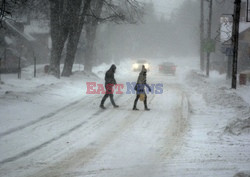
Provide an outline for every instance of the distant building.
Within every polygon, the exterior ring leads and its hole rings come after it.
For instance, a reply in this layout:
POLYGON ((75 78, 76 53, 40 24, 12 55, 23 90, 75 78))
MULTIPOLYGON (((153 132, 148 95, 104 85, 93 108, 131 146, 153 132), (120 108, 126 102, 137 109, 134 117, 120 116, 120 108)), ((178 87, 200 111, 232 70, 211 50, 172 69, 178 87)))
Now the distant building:
POLYGON ((26 35, 27 34, 23 33, 24 27, 23 23, 3 21, 3 28, 0 29, 0 38, 2 39, 0 45, 1 70, 1 72, 13 72, 17 71, 19 60, 20 58, 21 64, 20 62, 21 67, 27 66, 26 65, 30 62, 26 59, 32 57, 30 50, 31 44, 34 39, 32 36, 26 35))
POLYGON ((47 63, 49 62, 50 54, 51 42, 50 38, 50 34, 49 21, 31 21, 29 25, 25 25, 24 32, 24 33, 29 35, 33 37, 34 39, 35 40, 31 42, 32 44, 32 50, 33 50, 36 57, 38 63, 47 63))
POLYGON ((49 23, 45 21, 42 22, 32 21, 28 24, 20 22, 10 21, 5 20, 3 24, 3 28, 0 31, 0 40, 1 38, 0 47, 0 57, 2 61, 1 64, 1 68, 13 68, 17 67, 16 65, 18 58, 22 58, 22 67, 29 64, 33 64, 34 60, 34 57, 36 57, 37 63, 48 63, 50 54, 49 41, 50 38, 49 23))
POLYGON ((246 69, 250 69, 250 21, 248 25, 249 27, 244 30, 241 30, 239 36, 239 45, 238 62, 238 66, 239 72, 246 69))
MULTIPOLYGON (((250 22, 247 22, 247 4, 245 0, 243 0, 241 4, 241 13, 240 17, 239 34, 239 39, 238 60, 238 72, 240 72, 246 69, 250 69, 250 22)), ((221 52, 225 54, 226 61, 227 65, 232 65, 231 61, 227 62, 228 60, 232 60, 232 34, 233 20, 231 15, 227 13, 227 15, 221 17, 221 27, 220 40, 222 44, 222 47, 221 52), (228 56, 231 56, 231 59, 228 58, 228 56)), ((231 66, 229 66, 230 71, 231 70, 231 66)))

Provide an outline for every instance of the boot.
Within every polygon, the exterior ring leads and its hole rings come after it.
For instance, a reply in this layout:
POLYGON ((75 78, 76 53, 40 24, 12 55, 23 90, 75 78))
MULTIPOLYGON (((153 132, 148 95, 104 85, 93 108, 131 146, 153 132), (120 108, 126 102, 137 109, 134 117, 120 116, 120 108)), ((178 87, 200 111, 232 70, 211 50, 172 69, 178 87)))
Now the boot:
POLYGON ((144 104, 144 110, 149 111, 151 110, 147 107, 147 99, 145 97, 144 104))
POLYGON ((118 108, 119 106, 115 104, 113 97, 113 93, 111 96, 110 94, 110 100, 114 108, 118 108))
POLYGON ((134 102, 133 110, 139 111, 137 110, 140 110, 136 108, 137 102, 139 98, 139 96, 138 94, 134 102))
POLYGON ((133 107, 133 111, 134 110, 138 111, 139 109, 136 108, 136 102, 133 107))
POLYGON ((106 109, 104 106, 104 102, 105 102, 108 96, 109 95, 105 94, 102 99, 100 104, 100 108, 105 109, 106 109))
POLYGON ((105 106, 101 104, 100 107, 100 108, 105 109, 107 108, 103 107, 105 106))
POLYGON ((133 110, 138 111, 139 109, 135 107, 133 107, 133 110))

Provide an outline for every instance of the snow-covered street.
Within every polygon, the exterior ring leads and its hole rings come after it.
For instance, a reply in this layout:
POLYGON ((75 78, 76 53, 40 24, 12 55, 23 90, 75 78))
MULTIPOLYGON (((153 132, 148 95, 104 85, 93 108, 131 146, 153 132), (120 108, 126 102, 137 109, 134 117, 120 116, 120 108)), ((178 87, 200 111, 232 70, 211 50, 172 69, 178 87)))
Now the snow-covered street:
MULTIPOLYGON (((98 108, 102 95, 91 95, 79 96, 80 99, 68 105, 53 112, 49 112, 41 117, 36 119, 28 118, 30 122, 14 120, 21 124, 14 127, 11 121, 9 125, 12 128, 6 130, 1 133, 1 175, 16 176, 18 171, 18 175, 23 176, 29 175, 34 176, 76 176, 78 172, 80 176, 90 174, 94 171, 100 171, 97 169, 113 169, 116 171, 122 169, 119 175, 131 175, 135 174, 142 176, 153 170, 148 168, 148 166, 157 166, 170 152, 184 129, 188 114, 187 99, 182 91, 177 84, 168 84, 164 81, 164 93, 160 95, 149 94, 149 105, 153 111, 147 112, 144 111, 141 103, 138 104, 140 111, 133 111, 131 110, 135 95, 128 95, 124 94, 115 96, 120 107, 114 110, 109 104, 107 110, 101 110, 98 108)), ((154 82, 164 80, 163 76, 156 78, 151 78, 154 82)))
POLYGON ((250 16, 249 0, 102 0, 0 0, 0 177, 250 177, 250 16))
MULTIPOLYGON (((237 92, 232 91, 225 86, 226 81, 221 83, 219 87, 214 87, 213 82, 221 82, 222 77, 217 75, 212 79, 208 79, 184 67, 174 76, 160 75, 153 72, 148 75, 149 83, 163 83, 163 94, 148 94, 148 100, 151 111, 144 111, 142 102, 137 103, 140 111, 131 111, 135 95, 127 94, 115 95, 116 103, 121 107, 114 109, 111 105, 109 100, 106 101, 107 110, 101 110, 99 106, 102 95, 86 95, 85 81, 103 82, 96 76, 86 76, 82 77, 83 73, 76 73, 71 80, 66 79, 56 80, 51 79, 51 83, 44 83, 42 78, 47 76, 40 75, 38 79, 30 79, 38 83, 28 89, 24 83, 31 80, 18 81, 14 78, 1 86, 1 115, 0 154, 0 176, 117 176, 193 176, 233 176, 239 172, 249 170, 250 160, 249 127, 242 128, 238 127, 237 134, 232 134, 233 128, 233 121, 249 118, 249 104, 242 100, 237 92), (20 88, 16 88, 9 83, 20 84, 20 88)), ((120 83, 131 82, 137 78, 135 73, 128 75, 128 72, 118 70, 117 79, 120 83)), ((104 66, 95 70, 105 70, 104 66)), ((100 73, 100 78, 104 74, 100 73)), ((13 77, 7 75, 3 77, 13 77)))

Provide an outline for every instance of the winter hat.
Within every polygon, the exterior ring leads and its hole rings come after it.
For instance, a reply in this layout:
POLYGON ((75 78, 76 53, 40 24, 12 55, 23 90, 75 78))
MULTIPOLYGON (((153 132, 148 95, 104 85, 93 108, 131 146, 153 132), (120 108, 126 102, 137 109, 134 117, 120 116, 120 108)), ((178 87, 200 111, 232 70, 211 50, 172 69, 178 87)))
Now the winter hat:
POLYGON ((142 73, 146 73, 147 71, 147 70, 143 64, 142 66, 142 70, 141 71, 142 73))

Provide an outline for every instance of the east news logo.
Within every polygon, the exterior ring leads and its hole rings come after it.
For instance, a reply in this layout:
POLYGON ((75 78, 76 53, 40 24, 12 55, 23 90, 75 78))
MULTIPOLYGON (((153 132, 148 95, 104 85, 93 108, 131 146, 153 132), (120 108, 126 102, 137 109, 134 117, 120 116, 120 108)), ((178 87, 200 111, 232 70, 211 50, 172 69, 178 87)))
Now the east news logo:
MULTIPOLYGON (((102 84, 98 84, 95 82, 86 82, 87 89, 86 94, 107 94, 105 93, 112 94, 133 94, 143 92, 145 91, 145 93, 150 93, 147 87, 143 84, 139 84, 137 85, 137 89, 135 89, 136 83, 137 82, 126 82, 126 91, 125 88, 125 84, 115 84, 117 85, 111 84, 107 84, 105 90, 105 86, 102 84)), ((153 84, 149 85, 151 89, 151 94, 162 94, 163 92, 163 84, 161 83, 157 83, 159 84, 153 84)))

